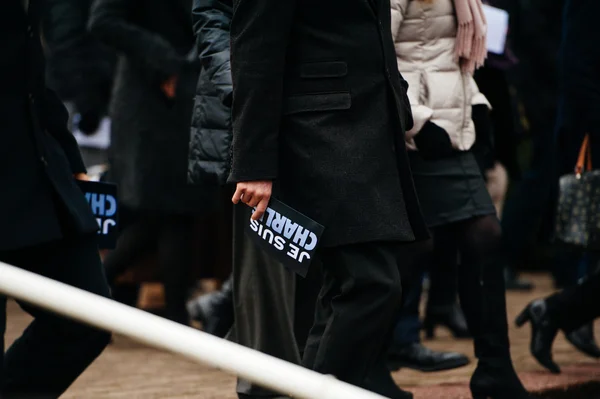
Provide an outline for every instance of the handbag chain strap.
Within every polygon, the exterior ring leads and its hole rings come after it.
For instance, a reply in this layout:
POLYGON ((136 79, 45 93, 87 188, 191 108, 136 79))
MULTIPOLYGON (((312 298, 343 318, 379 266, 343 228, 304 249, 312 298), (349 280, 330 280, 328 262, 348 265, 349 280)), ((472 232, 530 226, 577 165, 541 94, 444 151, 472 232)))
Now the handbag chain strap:
POLYGON ((585 171, 591 172, 592 168, 591 147, 589 141, 590 141, 589 134, 586 134, 583 141, 579 154, 575 168, 575 174, 578 179, 581 178, 581 174, 585 171))

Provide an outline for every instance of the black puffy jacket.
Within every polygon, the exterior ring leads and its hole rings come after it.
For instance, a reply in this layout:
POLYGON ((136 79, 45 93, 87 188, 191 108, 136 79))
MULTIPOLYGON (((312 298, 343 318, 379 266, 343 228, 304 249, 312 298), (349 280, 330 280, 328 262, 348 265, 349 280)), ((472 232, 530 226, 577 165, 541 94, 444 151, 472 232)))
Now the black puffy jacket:
POLYGON ((230 148, 232 139, 231 120, 232 84, 230 62, 230 24, 233 10, 231 1, 194 0, 193 11, 193 20, 198 52, 202 65, 202 69, 198 82, 192 121, 188 169, 188 182, 196 184, 201 183, 225 183, 229 172, 230 162, 230 148))

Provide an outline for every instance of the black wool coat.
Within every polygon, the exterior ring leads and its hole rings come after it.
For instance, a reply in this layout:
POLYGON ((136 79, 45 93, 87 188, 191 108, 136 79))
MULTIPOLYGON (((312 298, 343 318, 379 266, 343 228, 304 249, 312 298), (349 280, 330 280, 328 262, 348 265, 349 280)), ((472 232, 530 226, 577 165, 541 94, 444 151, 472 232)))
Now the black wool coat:
POLYGON ((398 72, 390 24, 390 0, 233 0, 234 12, 231 28, 231 61, 234 85, 233 112, 234 137, 231 182, 275 179, 281 200, 325 226, 324 245, 333 246, 367 241, 390 240, 410 241, 428 237, 414 188, 404 142, 404 132, 413 125, 406 93, 407 85, 398 72))
POLYGON ((111 179, 119 185, 120 200, 128 207, 138 210, 148 210, 175 213, 189 213, 203 210, 205 193, 200 187, 187 184, 187 175, 190 121, 198 73, 191 19, 191 0, 95 0, 90 17, 90 31, 108 45, 117 50, 119 58, 110 109, 111 123, 111 147, 109 154, 111 179), (178 77, 176 99, 168 99, 161 89, 161 84, 174 75, 178 77))
POLYGON ((98 226, 84 197, 72 175, 86 171, 75 139, 67 128, 68 113, 54 92, 46 88, 44 60, 38 27, 40 19, 42 2, 38 0, 30 0, 27 14, 21 1, 10 1, 2 3, 0 15, 0 208, 0 251, 16 249, 31 246, 61 238, 67 230, 69 234, 95 232, 98 226))
POLYGON ((196 91, 190 136, 190 148, 188 170, 188 180, 194 184, 210 184, 214 185, 225 182, 229 173, 230 161, 230 149, 232 138, 231 111, 232 93, 232 83, 230 61, 230 25, 233 11, 231 4, 217 0, 194 0, 192 13, 198 53, 202 66, 196 91))

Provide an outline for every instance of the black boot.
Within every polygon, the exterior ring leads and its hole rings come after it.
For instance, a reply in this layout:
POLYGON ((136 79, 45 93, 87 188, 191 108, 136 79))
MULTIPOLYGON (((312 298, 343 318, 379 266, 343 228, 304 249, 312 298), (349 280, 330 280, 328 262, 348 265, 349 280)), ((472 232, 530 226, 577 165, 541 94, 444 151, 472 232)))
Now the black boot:
POLYGON ((474 399, 531 399, 514 370, 510 356, 503 270, 499 263, 491 256, 487 262, 477 265, 464 262, 460 269, 459 288, 460 300, 470 331, 474 338, 475 354, 479 361, 476 369, 470 381, 470 386, 474 399))
POLYGON ((187 308, 191 318, 202 323, 204 332, 223 338, 229 331, 233 324, 233 309, 232 286, 231 276, 223 285, 220 290, 206 294, 187 303, 187 308))
POLYGON ((441 307, 427 306, 426 315, 423 322, 423 328, 426 333, 426 337, 430 339, 434 338, 435 333, 435 329, 438 325, 443 326, 449 329, 455 338, 469 338, 471 335, 468 329, 467 324, 462 311, 457 304, 441 307))
POLYGON ((552 345, 559 329, 556 324, 549 315, 545 300, 536 300, 529 304, 518 316, 515 322, 518 327, 522 327, 525 323, 530 322, 532 330, 530 346, 530 350, 532 354, 538 362, 552 372, 557 374, 560 373, 560 367, 553 361, 552 354, 552 345))
POLYGON ((454 369, 467 365, 469 361, 468 357, 462 354, 454 352, 447 352, 435 351, 428 348, 419 343, 414 343, 398 347, 393 347, 390 352, 388 358, 388 366, 391 370, 395 371, 401 368, 408 368, 426 372, 430 372, 454 369))
POLYGON ((589 323, 575 330, 565 334, 568 341, 580 351, 585 354, 591 357, 596 358, 600 358, 600 349, 597 344, 595 340, 594 333, 594 327, 593 323, 589 323))

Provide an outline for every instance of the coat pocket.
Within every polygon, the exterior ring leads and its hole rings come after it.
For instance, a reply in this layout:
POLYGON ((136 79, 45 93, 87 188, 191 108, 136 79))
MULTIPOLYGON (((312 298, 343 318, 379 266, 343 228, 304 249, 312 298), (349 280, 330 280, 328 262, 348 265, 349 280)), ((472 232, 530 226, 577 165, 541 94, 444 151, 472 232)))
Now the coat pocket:
POLYGON ((304 112, 327 111, 347 110, 351 108, 351 96, 349 92, 337 92, 335 93, 325 93, 298 95, 287 97, 284 101, 284 115, 294 114, 304 112))
POLYGON ((331 61, 327 62, 316 62, 301 64, 299 74, 300 78, 307 79, 330 78, 337 78, 346 76, 348 73, 347 63, 342 61, 331 61))

